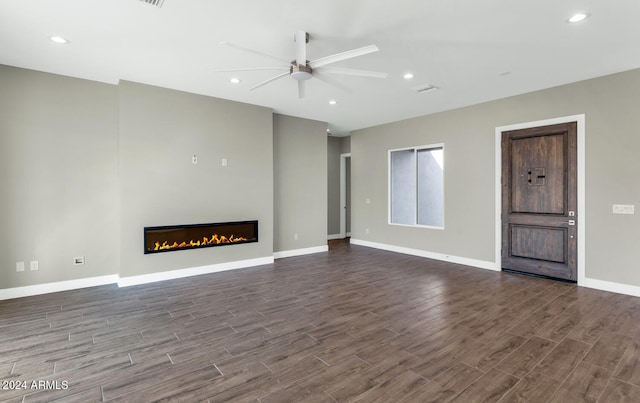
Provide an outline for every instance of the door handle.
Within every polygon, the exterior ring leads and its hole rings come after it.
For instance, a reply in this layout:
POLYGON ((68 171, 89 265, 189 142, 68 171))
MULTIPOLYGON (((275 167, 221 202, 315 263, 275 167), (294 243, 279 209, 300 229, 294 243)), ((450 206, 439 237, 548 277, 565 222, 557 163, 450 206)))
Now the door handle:
POLYGON ((568 224, 570 226, 575 226, 575 220, 571 220, 567 221, 561 222, 561 224, 568 224))

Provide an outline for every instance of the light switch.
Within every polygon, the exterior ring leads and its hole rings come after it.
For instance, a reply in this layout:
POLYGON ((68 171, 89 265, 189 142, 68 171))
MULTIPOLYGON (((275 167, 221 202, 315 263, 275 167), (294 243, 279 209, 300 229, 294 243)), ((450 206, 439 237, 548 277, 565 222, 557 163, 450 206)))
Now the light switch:
POLYGON ((221 163, 222 166, 226 167, 228 164, 228 162, 226 158, 222 158, 221 163))

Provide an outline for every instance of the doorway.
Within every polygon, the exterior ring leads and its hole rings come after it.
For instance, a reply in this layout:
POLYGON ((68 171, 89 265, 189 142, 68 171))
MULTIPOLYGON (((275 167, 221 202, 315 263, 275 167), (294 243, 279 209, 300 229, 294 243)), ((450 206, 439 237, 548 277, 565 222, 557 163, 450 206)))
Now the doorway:
POLYGON ((503 269, 576 282, 577 278, 577 228, 579 224, 577 205, 577 122, 564 123, 502 132, 502 253, 501 260, 503 269))
POLYGON ((350 237, 351 230, 350 232, 351 213, 350 209, 351 201, 351 153, 345 153, 340 155, 340 236, 342 239, 350 237))

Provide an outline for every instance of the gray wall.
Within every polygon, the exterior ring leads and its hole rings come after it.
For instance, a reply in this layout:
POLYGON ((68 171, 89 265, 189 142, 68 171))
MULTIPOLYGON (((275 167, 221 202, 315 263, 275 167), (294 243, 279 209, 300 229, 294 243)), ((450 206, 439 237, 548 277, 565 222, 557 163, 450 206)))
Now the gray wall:
POLYGON ((275 223, 274 252, 280 252, 327 245, 327 158, 326 122, 321 122, 274 114, 273 120, 274 180, 274 219, 275 223))
POLYGON ((640 115, 637 110, 640 100, 640 69, 455 110, 356 131, 351 138, 353 181, 352 238, 493 262, 495 247, 495 127, 585 113, 586 120, 586 212, 580 213, 586 229, 586 276, 595 279, 640 286, 640 274, 636 271, 640 257, 640 222, 637 215, 612 215, 612 204, 640 204, 640 188, 637 175, 640 170, 640 133, 640 115), (391 226, 387 224, 387 150, 433 143, 445 143, 445 230, 437 230, 391 226), (364 203, 368 197, 372 204, 364 203))
MULTIPOLYGON (((268 109, 126 82, 117 86, 0 66, 0 160, 2 196, 0 205, 0 289, 113 274, 125 276, 266 256, 272 252, 326 245, 328 198, 328 150, 324 123, 276 115, 268 109), (201 250, 148 256, 142 255, 142 226, 249 218, 260 219, 260 243, 201 250), (86 256, 85 266, 72 265, 74 256, 86 256), (29 260, 39 260, 41 270, 29 271, 29 260), (15 262, 25 261, 26 272, 16 273, 15 262), (199 155, 199 165, 190 164, 193 153, 199 155), (221 167, 220 158, 228 158, 229 167, 221 167), (156 261, 162 255, 169 257, 165 263, 156 261)), ((352 234, 354 238, 488 261, 494 258, 495 127, 584 113, 586 121, 586 226, 586 275, 591 278, 640 286, 637 264, 640 260, 638 215, 612 215, 611 204, 640 204, 639 170, 640 84, 640 70, 636 70, 488 103, 357 131, 351 137, 353 183, 352 234), (433 143, 445 143, 445 230, 434 230, 387 225, 387 150, 433 143)))
POLYGON ((114 274, 118 272, 117 251, 117 159, 118 91, 116 86, 26 70, 0 65, 0 187, 3 193, 0 202, 0 289, 114 274), (75 256, 84 256, 86 263, 80 266, 72 265, 75 256), (30 260, 39 260, 39 271, 29 271, 30 260), (24 261, 27 269, 23 272, 16 272, 17 261, 24 261))
POLYGON ((273 121, 271 109, 127 82, 116 86, 0 65, 0 168, 5 174, 1 176, 0 223, 0 289, 111 275, 128 276, 273 256, 273 121), (242 220, 259 219, 259 243, 153 255, 143 255, 143 226, 242 220), (84 256, 86 263, 80 266, 72 265, 75 256, 84 256), (30 260, 39 260, 39 271, 29 271, 30 260), (15 272, 18 261, 25 261, 25 272, 15 272), (192 154, 198 154, 198 165, 191 164, 192 154), (221 158, 228 159, 228 166, 222 167, 221 158))
POLYGON ((350 135, 344 137, 340 137, 340 152, 343 153, 350 153, 351 147, 350 149, 351 139, 350 135))
POLYGON ((119 132, 120 204, 120 233, 121 277, 256 258, 272 256, 273 238, 273 154, 272 113, 270 109, 129 82, 121 82, 119 86, 120 125, 119 132), (143 255, 143 227, 148 226, 254 220, 259 220, 259 242, 255 243, 160 254, 143 255), (198 158, 198 164, 191 163, 194 153, 198 158), (228 166, 222 166, 222 158, 227 158, 228 166))

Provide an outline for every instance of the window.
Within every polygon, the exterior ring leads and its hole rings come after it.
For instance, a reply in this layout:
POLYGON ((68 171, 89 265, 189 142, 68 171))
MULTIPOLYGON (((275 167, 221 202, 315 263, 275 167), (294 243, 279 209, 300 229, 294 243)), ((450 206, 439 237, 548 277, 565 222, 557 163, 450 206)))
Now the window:
POLYGON ((444 228, 444 145, 438 144, 389 151, 389 223, 393 224, 439 228, 444 228))

